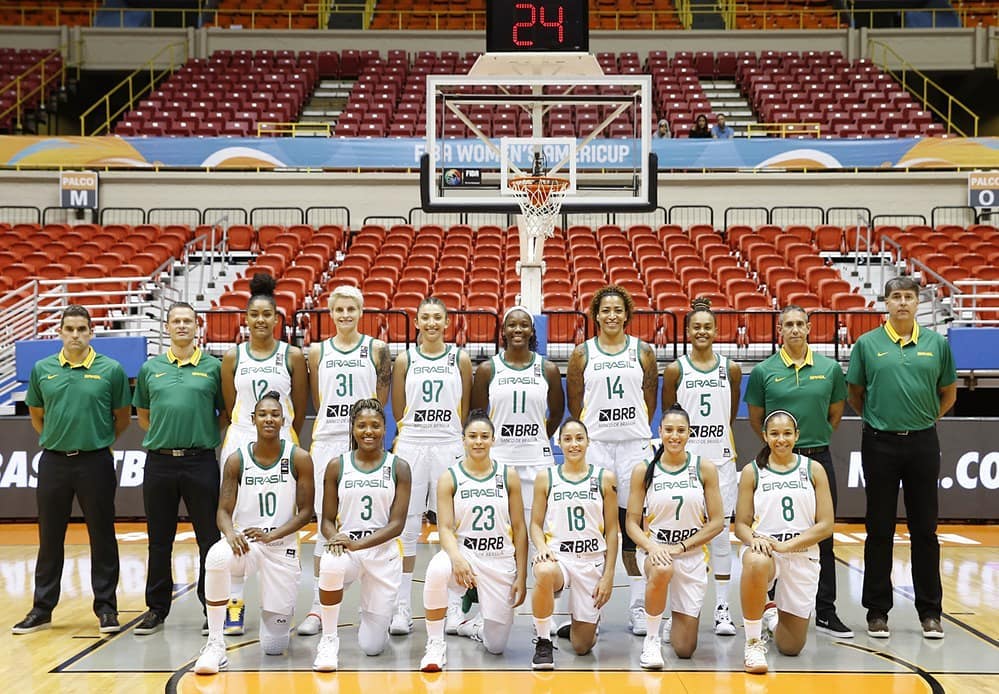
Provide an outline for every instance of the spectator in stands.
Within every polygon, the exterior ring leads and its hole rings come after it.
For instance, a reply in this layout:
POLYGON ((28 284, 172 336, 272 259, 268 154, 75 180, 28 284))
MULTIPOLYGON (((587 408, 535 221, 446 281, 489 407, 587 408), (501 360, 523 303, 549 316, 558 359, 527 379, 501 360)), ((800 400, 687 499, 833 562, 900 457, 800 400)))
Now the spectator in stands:
POLYGON ((202 351, 197 344, 197 319, 194 307, 180 301, 170 307, 167 314, 166 329, 171 344, 167 352, 147 361, 139 370, 133 401, 140 426, 147 432, 142 444, 147 450, 143 491, 149 541, 146 592, 147 611, 135 629, 137 635, 152 634, 160 629, 170 610, 174 585, 171 569, 172 548, 177 528, 179 503, 182 498, 197 539, 200 559, 197 596, 204 607, 204 566, 208 551, 220 537, 216 521, 221 472, 215 452, 221 441, 220 429, 228 422, 221 386, 221 361, 202 351))
POLYGON ((694 126, 690 131, 688 136, 691 138, 706 139, 710 139, 713 137, 712 132, 709 128, 707 119, 704 114, 701 114, 696 117, 694 126))
POLYGON ((653 132, 653 138, 658 139, 667 139, 671 138, 671 133, 669 129, 669 125, 666 119, 659 120, 657 129, 653 132))
MULTIPOLYGON (((762 423, 765 417, 778 410, 788 411, 797 419, 800 435, 792 451, 821 463, 828 479, 834 512, 837 499, 834 469, 829 448, 831 436, 841 420, 846 397, 846 384, 842 370, 837 362, 812 350, 807 341, 811 323, 803 308, 790 304, 780 313, 778 326, 784 344, 779 351, 756 366, 750 374, 745 396, 752 428, 766 444, 762 423)), ((815 603, 816 631, 840 638, 851 638, 855 635, 837 616, 835 605, 836 593, 835 558, 833 550, 833 540, 831 536, 818 543, 821 569, 815 603)))
POLYGON ((718 114, 716 118, 716 124, 711 127, 711 136, 715 139, 732 139, 735 134, 735 130, 726 124, 726 118, 724 114, 718 114))
POLYGON ((867 504, 865 518, 867 536, 864 551, 865 564, 862 603, 867 609, 868 635, 879 639, 890 636, 887 617, 892 605, 893 542, 899 485, 903 489, 911 547, 912 575, 916 607, 925 639, 944 638, 941 624, 942 602, 939 541, 936 534, 938 510, 938 479, 940 468, 940 450, 935 423, 956 401, 956 370, 949 343, 940 333, 920 327, 915 321, 920 285, 910 277, 897 277, 887 281, 884 292, 888 318, 887 324, 861 335, 854 345, 846 378, 850 405, 863 416, 862 459, 867 504))
POLYGON ((117 480, 110 446, 130 423, 131 395, 127 376, 119 361, 96 353, 90 344, 93 334, 90 314, 84 306, 70 305, 63 312, 59 326, 62 350, 37 362, 32 369, 26 399, 34 429, 40 434, 39 445, 43 449, 38 463, 37 494, 39 545, 35 570, 34 602, 31 611, 11 629, 17 635, 51 627, 52 612, 58 603, 63 572, 65 536, 74 498, 78 499, 87 525, 91 548, 93 605, 101 633, 119 632, 116 595, 120 566, 114 523, 117 480))

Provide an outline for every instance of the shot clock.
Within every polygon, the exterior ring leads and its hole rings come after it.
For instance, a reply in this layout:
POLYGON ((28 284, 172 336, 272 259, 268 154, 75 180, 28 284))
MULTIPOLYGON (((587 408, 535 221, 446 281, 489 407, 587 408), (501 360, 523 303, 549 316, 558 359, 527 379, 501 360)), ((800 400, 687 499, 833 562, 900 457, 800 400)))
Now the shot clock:
POLYGON ((513 53, 562 51, 567 52, 588 52, 588 0, 486 0, 486 53, 509 52, 513 53))

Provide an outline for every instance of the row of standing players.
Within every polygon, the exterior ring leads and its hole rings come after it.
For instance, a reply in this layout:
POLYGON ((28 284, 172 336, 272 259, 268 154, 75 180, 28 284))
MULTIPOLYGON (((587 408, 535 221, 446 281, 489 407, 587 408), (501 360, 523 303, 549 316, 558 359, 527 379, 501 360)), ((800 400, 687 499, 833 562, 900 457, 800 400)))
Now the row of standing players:
MULTIPOLYGON (((499 428, 494 456, 529 483, 550 460, 549 439, 564 412, 557 370, 531 350, 533 327, 526 311, 511 309, 503 318, 504 352, 481 366, 473 381, 468 356, 442 341, 448 313, 438 301, 426 300, 416 316, 422 342, 397 358, 393 377, 386 346, 356 332, 363 300, 357 291, 345 287, 330 298, 337 335, 310 351, 312 387, 318 411, 313 447, 314 459, 327 462, 346 450, 348 407, 362 393, 387 401, 390 382, 394 379, 393 410, 403 413, 396 451, 413 469, 411 501, 402 538, 406 554, 399 602, 392 621, 392 631, 410 631, 409 600, 414 553, 405 544, 414 542, 423 508, 435 505, 429 485, 444 464, 461 455, 459 413, 468 411, 469 400, 488 407, 499 428)), ((134 395, 140 423, 148 429, 146 499, 150 530, 149 610, 137 632, 152 633, 169 612, 169 555, 176 524, 177 498, 183 497, 195 523, 203 561, 214 538, 214 506, 203 502, 219 484, 203 478, 200 458, 214 458, 208 428, 191 423, 198 411, 232 413, 223 457, 257 437, 248 416, 262 392, 276 388, 289 415, 283 435, 292 441, 303 419, 309 378, 301 351, 273 340, 276 311, 268 287, 258 283, 247 312, 252 338, 218 363, 193 345, 196 333, 193 310, 171 311, 168 326, 173 345, 169 352, 144 366, 134 395), (213 393, 198 381, 211 381, 213 368, 222 386, 213 393), (209 510, 199 516, 191 506, 209 510)), ((635 466, 650 458, 648 418, 655 407, 657 375, 653 350, 624 333, 632 306, 626 291, 611 287, 595 296, 591 312, 599 328, 598 337, 577 348, 570 361, 567 382, 570 414, 581 415, 592 435, 590 461, 627 479, 635 466)), ((718 477, 735 477, 730 428, 738 400, 739 368, 713 353, 714 319, 706 305, 692 312, 688 326, 693 353, 665 369, 664 407, 679 399, 694 416, 694 440, 713 438, 719 449, 704 457, 721 463, 718 477)), ((104 450, 121 430, 121 394, 112 396, 110 441, 82 447, 47 428, 45 382, 34 378, 28 403, 44 449, 42 462, 81 463, 104 450)), ((53 556, 42 562, 47 537, 59 531, 59 507, 55 523, 44 521, 43 474, 39 474, 40 546, 34 609, 14 630, 19 634, 49 625, 59 590, 51 586, 53 556)), ((77 366, 90 370, 89 317, 65 316, 60 328, 65 346, 56 363, 71 376, 77 366)), ((636 634, 646 631, 643 580, 627 532, 621 546, 631 581, 630 622, 636 634)), ((103 630, 114 630, 114 588, 118 574, 109 572, 98 585, 95 572, 95 607, 103 630)), ((807 347, 807 317, 801 312, 804 329, 789 326, 781 355, 798 373, 798 358, 819 360, 807 347)), ((716 631, 735 633, 727 612, 727 583, 721 570, 727 537, 713 557, 720 610, 716 610, 716 631)), ((56 483, 83 498, 91 493, 80 486, 70 471, 56 483)), ((754 404, 749 396, 751 420, 758 432, 769 400, 754 404)), ((829 431, 842 411, 842 399, 827 400, 829 431)), ((301 631, 319 631, 319 614, 312 615, 300 626, 301 631)), ((624 486, 619 503, 624 511, 629 489, 624 486)), ((239 587, 234 585, 232 606, 240 604, 239 587)), ((93 542, 95 559, 107 542, 93 542)), ((321 612, 318 585, 314 612, 321 612)), ((723 502, 727 518, 735 504, 723 502)), ((823 617, 821 588, 818 619, 823 617)))

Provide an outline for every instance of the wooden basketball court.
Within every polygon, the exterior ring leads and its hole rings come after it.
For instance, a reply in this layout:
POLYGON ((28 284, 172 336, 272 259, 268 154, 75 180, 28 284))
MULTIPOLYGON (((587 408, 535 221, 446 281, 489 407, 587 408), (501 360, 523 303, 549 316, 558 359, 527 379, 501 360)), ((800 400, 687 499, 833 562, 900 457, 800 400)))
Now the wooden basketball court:
MULTIPOLYGON (((750 676, 742 673, 742 632, 733 637, 714 636, 706 609, 694 658, 680 662, 666 645, 664 672, 646 673, 637 666, 642 640, 627 632, 623 572, 601 623, 600 641, 592 655, 576 657, 564 642, 552 673, 530 671, 533 632, 527 603, 519 611, 506 655, 488 656, 478 644, 460 637, 448 637, 448 667, 444 673, 428 675, 416 671, 426 638, 420 617, 409 637, 393 637, 385 653, 375 658, 364 657, 356 646, 356 632, 349 624, 356 614, 357 589, 348 589, 342 614, 340 672, 319 674, 310 670, 318 638, 293 635, 287 657, 264 657, 256 641, 258 606, 253 578, 247 584, 247 635, 228 638, 230 669, 215 677, 197 677, 189 671, 204 640, 200 633, 202 614, 195 595, 197 556, 190 528, 181 528, 174 557, 175 605, 162 632, 138 637, 132 631, 144 609, 146 542, 143 524, 118 525, 122 569, 119 587, 121 634, 100 636, 91 609, 88 549, 84 526, 72 525, 67 541, 63 593, 50 630, 15 637, 8 629, 30 609, 37 536, 35 525, 0 525, 0 585, 3 589, 0 674, 10 690, 107 694, 113 692, 278 692, 282 694, 426 691, 441 694, 480 692, 603 692, 720 691, 736 693, 917 692, 999 692, 999 526, 940 526, 946 639, 934 642, 922 639, 911 599, 907 545, 902 526, 896 543, 895 608, 891 614, 892 637, 886 640, 870 639, 864 631, 864 610, 859 604, 863 565, 862 526, 837 525, 839 615, 858 633, 855 639, 839 640, 811 632, 804 652, 796 659, 769 652, 770 675, 750 676)), ((311 590, 303 579, 296 618, 301 619, 311 599, 311 590)), ((421 545, 417 576, 435 548, 421 545)), ((737 625, 742 625, 734 585, 732 612, 737 625)), ((303 549, 311 550, 312 529, 303 533, 303 549)), ((417 581, 414 601, 418 606, 420 585, 417 581)))

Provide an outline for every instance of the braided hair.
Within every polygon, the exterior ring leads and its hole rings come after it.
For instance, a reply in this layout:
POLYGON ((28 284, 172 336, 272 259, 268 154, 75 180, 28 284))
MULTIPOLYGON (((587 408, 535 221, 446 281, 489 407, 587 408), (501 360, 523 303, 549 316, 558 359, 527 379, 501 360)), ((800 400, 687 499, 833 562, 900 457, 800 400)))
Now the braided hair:
POLYGON ((357 401, 350 406, 349 411, 349 419, 351 442, 351 450, 357 450, 359 446, 353 434, 353 430, 356 419, 362 411, 373 411, 381 420, 385 425, 386 417, 382 403, 376 398, 365 398, 357 401))

